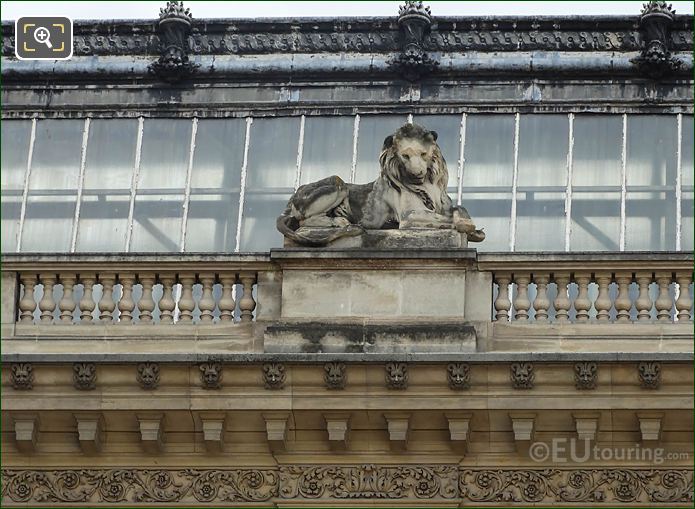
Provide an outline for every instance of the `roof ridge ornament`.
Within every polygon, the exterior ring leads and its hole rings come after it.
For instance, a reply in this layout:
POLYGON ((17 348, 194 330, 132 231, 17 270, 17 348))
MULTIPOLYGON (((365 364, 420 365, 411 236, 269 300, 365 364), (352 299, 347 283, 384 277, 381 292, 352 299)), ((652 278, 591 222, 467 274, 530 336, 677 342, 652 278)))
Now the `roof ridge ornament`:
POLYGON ((160 9, 160 13, 156 28, 160 43, 160 58, 149 67, 150 71, 168 83, 176 83, 190 76, 199 66, 189 61, 188 53, 189 45, 189 38, 192 28, 192 16, 189 8, 185 8, 182 1, 167 1, 166 7, 160 9))
POLYGON ((643 48, 639 57, 632 61, 637 65, 639 72, 654 79, 658 79, 679 69, 682 63, 679 59, 673 58, 669 50, 671 29, 676 13, 672 6, 663 0, 651 0, 644 4, 639 22, 639 29, 643 43, 643 48))
POLYGON ((404 78, 410 81, 416 81, 422 77, 433 72, 440 63, 425 52, 424 45, 425 36, 429 33, 433 22, 430 7, 423 5, 422 0, 406 0, 405 4, 399 7, 398 23, 401 36, 401 53, 389 62, 390 67, 401 74, 404 78))

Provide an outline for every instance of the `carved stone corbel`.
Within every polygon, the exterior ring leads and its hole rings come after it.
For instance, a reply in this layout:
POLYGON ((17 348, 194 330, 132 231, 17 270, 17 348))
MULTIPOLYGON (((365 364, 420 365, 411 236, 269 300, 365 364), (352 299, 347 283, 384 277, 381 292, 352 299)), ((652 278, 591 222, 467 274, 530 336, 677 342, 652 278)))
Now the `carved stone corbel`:
POLYGON ((409 434, 410 413, 392 412, 388 413, 384 413, 384 417, 386 421, 392 451, 404 451, 407 449, 407 445, 409 434))
POLYGON ((189 9, 183 7, 183 1, 168 1, 165 8, 160 9, 160 14, 156 29, 160 42, 160 58, 150 66, 150 71, 163 80, 173 84, 190 76, 199 66, 189 61, 188 53, 189 45, 189 37, 192 25, 192 16, 189 9))
POLYGON ((163 437, 163 428, 164 414, 148 414, 141 414, 136 416, 138 420, 139 424, 141 439, 141 444, 143 449, 146 453, 153 454, 159 453, 162 449, 163 437))
POLYGON ((78 438, 83 453, 87 455, 93 455, 101 451, 104 435, 104 422, 102 413, 85 413, 79 412, 74 415, 77 424, 78 438))
POLYGON ((641 73, 653 79, 658 79, 679 69, 683 62, 671 56, 670 49, 670 40, 671 26, 675 18, 675 10, 663 0, 651 0, 643 6, 639 23, 639 30, 641 35, 643 47, 640 56, 633 60, 641 73))
POLYGON ((400 6, 398 21, 401 39, 401 53, 390 61, 391 68, 402 75, 406 79, 410 81, 416 81, 422 77, 433 72, 440 63, 424 50, 424 39, 431 29, 432 19, 430 8, 423 5, 422 0, 406 0, 405 4, 400 6))
POLYGON ((275 453, 285 451, 288 429, 288 422, 290 414, 286 412, 270 412, 268 413, 263 413, 262 416, 265 422, 267 439, 271 452, 275 453))
POLYGON ((13 416, 15 437, 17 449, 22 453, 31 453, 35 452, 39 431, 39 419, 38 414, 17 414, 13 416))
POLYGON ((349 446, 350 420, 350 413, 325 413, 324 417, 328 434, 329 443, 332 449, 337 450, 347 450, 349 446))

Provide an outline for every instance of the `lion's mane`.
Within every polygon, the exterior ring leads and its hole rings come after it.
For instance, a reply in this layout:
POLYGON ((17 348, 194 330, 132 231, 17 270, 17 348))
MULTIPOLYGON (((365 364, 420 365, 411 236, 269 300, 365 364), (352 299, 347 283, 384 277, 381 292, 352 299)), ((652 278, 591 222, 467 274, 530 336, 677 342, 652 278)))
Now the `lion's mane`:
POLYGON ((419 196, 426 207, 430 210, 442 214, 452 205, 447 192, 448 176, 448 168, 440 148, 436 141, 438 136, 435 132, 427 130, 416 124, 408 124, 398 129, 394 135, 386 139, 379 157, 380 169, 380 178, 385 179, 389 186, 400 193, 405 189, 419 196), (399 146, 397 142, 402 139, 415 139, 426 145, 432 144, 433 148, 427 171, 426 180, 435 185, 437 192, 434 196, 424 186, 411 182, 397 152, 399 146))

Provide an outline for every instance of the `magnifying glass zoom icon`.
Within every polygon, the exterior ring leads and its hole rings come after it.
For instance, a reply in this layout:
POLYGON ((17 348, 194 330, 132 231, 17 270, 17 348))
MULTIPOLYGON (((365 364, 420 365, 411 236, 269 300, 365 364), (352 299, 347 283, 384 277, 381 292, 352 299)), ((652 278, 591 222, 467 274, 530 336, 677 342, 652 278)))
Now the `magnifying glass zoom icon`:
POLYGON ((43 27, 38 27, 34 32, 34 38, 37 42, 41 44, 45 44, 50 49, 52 49, 52 45, 50 41, 50 32, 47 28, 43 27))

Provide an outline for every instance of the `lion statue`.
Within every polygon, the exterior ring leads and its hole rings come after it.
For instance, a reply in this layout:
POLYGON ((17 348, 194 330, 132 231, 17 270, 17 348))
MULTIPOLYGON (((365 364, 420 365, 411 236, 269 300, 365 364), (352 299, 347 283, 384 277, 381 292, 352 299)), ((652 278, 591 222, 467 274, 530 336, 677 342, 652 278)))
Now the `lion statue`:
POLYGON ((300 245, 311 246, 324 246, 341 237, 360 235, 367 229, 386 229, 437 228, 453 229, 466 234, 469 241, 480 242, 485 238, 484 232, 477 229, 465 208, 453 205, 447 193, 448 172, 446 163, 437 142, 437 133, 415 124, 406 124, 385 139, 379 159, 380 165, 380 175, 375 181, 367 184, 347 184, 339 176, 333 176, 299 187, 290 199, 284 212, 277 220, 277 228, 285 237, 300 245))

